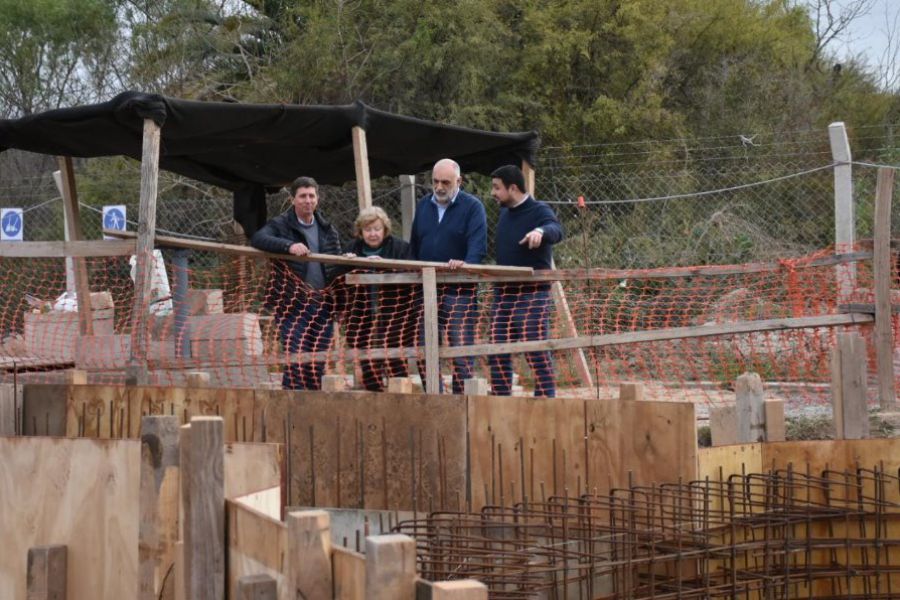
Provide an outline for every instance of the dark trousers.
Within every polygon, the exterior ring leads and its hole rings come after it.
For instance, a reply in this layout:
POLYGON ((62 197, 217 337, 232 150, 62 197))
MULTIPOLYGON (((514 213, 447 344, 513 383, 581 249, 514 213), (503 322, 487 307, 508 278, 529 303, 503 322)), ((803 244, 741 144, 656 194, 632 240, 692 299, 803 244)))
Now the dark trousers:
MULTIPOLYGON (((438 335, 440 340, 446 335, 449 346, 474 345, 478 306, 475 293, 471 290, 458 291, 454 290, 450 290, 439 293, 438 306, 438 335)), ((453 359, 452 382, 452 390, 454 394, 462 394, 464 389, 464 381, 472 377, 474 365, 474 357, 459 357, 453 359)), ((425 386, 425 374, 426 370, 424 361, 418 361, 418 369, 425 386)), ((421 319, 419 341, 420 345, 424 347, 424 319, 421 319)), ((441 382, 440 390, 444 390, 441 382)))
MULTIPOLYGON (((492 309, 491 340, 494 344, 522 341, 533 341, 544 340, 549 337, 551 299, 549 290, 542 290, 523 292, 505 292, 500 290, 495 297, 492 309)), ((550 351, 526 353, 526 359, 533 372, 535 383, 535 396, 555 397, 556 393, 552 359, 550 351)), ((510 353, 489 356, 492 395, 510 395, 512 386, 512 361, 510 353)))
MULTIPOLYGON (((329 347, 333 337, 333 320, 331 303, 323 299, 306 296, 299 299, 292 311, 287 311, 277 317, 280 339, 285 352, 289 353, 326 351, 329 347)), ((285 366, 282 383, 283 389, 306 390, 321 390, 321 383, 325 368, 325 361, 315 361, 300 363, 290 363, 285 366)))
MULTIPOLYGON (((378 348, 413 347, 415 323, 412 319, 407 320, 401 312, 391 312, 384 309, 379 314, 369 310, 355 310, 350 313, 347 325, 346 339, 348 347, 362 350, 378 348)), ((384 390, 384 377, 409 377, 406 359, 365 359, 363 351, 360 366, 362 373, 362 383, 366 390, 379 392, 384 390)))

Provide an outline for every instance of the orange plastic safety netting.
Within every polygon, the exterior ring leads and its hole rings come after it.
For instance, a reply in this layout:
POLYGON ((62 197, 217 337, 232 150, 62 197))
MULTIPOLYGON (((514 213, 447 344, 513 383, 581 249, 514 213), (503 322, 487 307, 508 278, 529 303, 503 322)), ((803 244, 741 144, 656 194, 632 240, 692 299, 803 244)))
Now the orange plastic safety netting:
MULTIPOLYGON (((648 398, 727 400, 731 383, 743 371, 754 371, 786 393, 805 400, 828 398, 829 359, 838 331, 857 329, 869 339, 871 374, 875 370, 870 307, 874 302, 871 260, 834 265, 834 247, 815 254, 776 263, 625 271, 567 271, 565 281, 438 283, 437 311, 443 391, 462 392, 465 379, 485 378, 494 394, 614 396, 621 381, 645 381, 648 398)), ((132 349, 134 286, 128 257, 84 258, 92 299, 92 333, 84 336, 72 294, 75 267, 67 275, 66 259, 0 258, 0 363, 3 381, 63 381, 69 368, 86 370, 89 382, 119 383, 125 380, 125 367, 135 360, 145 363, 151 384, 181 385, 189 372, 205 371, 214 386, 318 388, 326 375, 352 389, 384 390, 390 377, 411 377, 415 386, 425 372, 425 339, 429 329, 421 283, 351 284, 343 274, 322 290, 310 290, 282 263, 193 252, 183 268, 168 250, 161 254, 149 300, 140 309, 146 316, 146 347, 132 349)))

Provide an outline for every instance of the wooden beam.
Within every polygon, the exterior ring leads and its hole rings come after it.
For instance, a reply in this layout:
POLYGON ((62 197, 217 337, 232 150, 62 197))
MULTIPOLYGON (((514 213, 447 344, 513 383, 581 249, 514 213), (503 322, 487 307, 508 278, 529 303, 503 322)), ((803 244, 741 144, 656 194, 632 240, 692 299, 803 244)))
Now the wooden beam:
POLYGON ((533 196, 535 195, 535 188, 536 182, 535 171, 532 165, 528 161, 523 161, 521 167, 525 180, 526 188, 525 192, 533 196))
POLYGON ((136 250, 135 288, 132 309, 130 363, 131 373, 138 383, 144 383, 146 379, 146 362, 149 333, 147 326, 149 299, 153 266, 153 252, 154 246, 159 165, 160 127, 150 119, 145 119, 144 124, 141 169, 141 181, 136 250))
MULTIPOLYGON (((565 292, 560 281, 556 281, 551 286, 552 294, 560 319, 564 332, 570 337, 577 337, 578 333, 576 325, 567 301, 565 292)), ((593 381, 590 366, 582 348, 578 348, 573 351, 573 359, 575 363, 575 368, 581 381, 582 385, 589 388, 593 388, 593 381)), ((551 257, 551 265, 555 270, 555 262, 551 257)))
POLYGON ((434 582, 431 587, 431 600, 488 600, 488 589, 482 582, 472 579, 465 580, 443 581, 434 582))
MULTIPOLYGON (((785 318, 711 325, 706 325, 634 332, 619 334, 609 334, 503 344, 487 344, 451 347, 441 347, 440 353, 441 358, 541 351, 604 346, 633 343, 748 333, 759 331, 769 331, 870 323, 874 320, 870 315, 848 314, 837 314, 811 317, 785 318)), ((376 351, 370 351, 370 356, 376 358, 376 351)))
POLYGON ((644 386, 640 383, 621 383, 619 387, 619 399, 623 401, 644 401, 644 386))
MULTIPOLYGON (((58 157, 58 162, 61 173, 62 193, 67 241, 79 241, 83 239, 83 235, 78 204, 72 160, 70 157, 58 157)), ((79 318, 79 329, 81 335, 93 335, 93 323, 89 281, 86 265, 84 259, 77 259, 73 261, 79 318)))
MULTIPOLYGON (((559 350, 704 337, 779 330, 837 326, 873 323, 873 315, 853 313, 842 313, 832 315, 764 320, 641 331, 618 334, 607 334, 569 338, 558 338, 540 341, 448 347, 440 346, 438 350, 438 358, 559 350)), ((150 361, 150 365, 155 369, 176 369, 236 366, 283 364, 287 362, 312 362, 326 360, 331 357, 329 351, 319 351, 265 357, 229 362, 212 362, 207 359, 185 359, 150 361)), ((347 349, 347 358, 363 357, 369 359, 400 358, 417 358, 420 349, 412 348, 381 348, 361 350, 347 349)))
MULTIPOLYGON (((634 270, 610 269, 576 269, 537 270, 527 280, 519 276, 484 274, 477 276, 470 274, 446 271, 438 273, 437 283, 519 282, 517 281, 595 281, 633 279, 636 274, 634 270)), ((769 272, 777 272, 785 267, 779 263, 755 263, 720 268, 712 266, 659 269, 640 272, 639 278, 643 280, 728 276, 769 272)), ((406 284, 421 284, 421 273, 409 273, 355 273, 347 275, 347 283, 358 285, 406 284)), ((794 265, 795 269, 815 268, 868 260, 872 259, 873 254, 869 252, 855 252, 846 254, 823 257, 794 265)))
POLYGON ((406 535, 392 534, 390 535, 370 536, 366 538, 366 592, 365 596, 367 600, 414 600, 416 591, 416 541, 406 535))
POLYGON ((143 600, 156 600, 160 597, 166 579, 175 561, 175 544, 178 538, 178 505, 179 451, 179 418, 174 416, 144 416, 141 420, 141 445, 138 558, 138 599, 143 600))
POLYGON ((10 258, 53 258, 76 257, 103 257, 132 255, 135 250, 135 242, 128 240, 90 240, 88 241, 50 241, 28 242, 0 242, 0 255, 10 258))
POLYGON ((717 447, 738 444, 739 442, 736 408, 736 404, 726 404, 719 406, 709 406, 710 427, 712 446, 717 447))
POLYGON ((290 591, 289 597, 313 599, 328 599, 332 597, 333 581, 332 577, 330 515, 324 510, 290 512, 287 517, 288 535, 286 565, 287 586, 290 591))
POLYGON ((403 239, 407 240, 411 239, 412 223, 415 215, 416 201, 415 175, 399 175, 401 202, 401 213, 402 233, 403 239))
POLYGON ((765 441, 765 420, 763 383, 758 373, 747 373, 740 375, 737 379, 735 385, 737 422, 738 443, 753 443, 765 441))
POLYGON ((275 579, 268 575, 264 574, 258 574, 254 575, 247 575, 239 578, 237 586, 237 600, 277 600, 277 585, 275 579))
POLYGON ((897 411, 894 371, 894 358, 891 297, 891 285, 893 278, 890 244, 891 226, 891 210, 894 174, 894 168, 878 168, 874 218, 874 236, 875 240, 874 257, 875 321, 875 333, 874 340, 876 355, 879 402, 883 411, 897 411))
POLYGON ((27 581, 26 600, 65 600, 67 588, 67 547, 63 545, 34 546, 28 550, 27 561, 27 581))
POLYGON ((354 156, 354 163, 357 185, 359 210, 372 206, 372 195, 366 136, 366 131, 358 126, 352 127, 352 137, 354 156))
POLYGON ((768 399, 764 401, 766 440, 768 442, 786 441, 786 437, 785 414, 784 409, 785 405, 785 401, 781 399, 768 399))
POLYGON ((865 341, 858 332, 837 333, 837 344, 832 351, 832 399, 836 439, 863 439, 869 437, 869 424, 866 397, 867 377, 865 341))
MULTIPOLYGON (((402 260, 381 260, 376 263, 366 258, 350 258, 336 255, 313 253, 303 257, 285 254, 263 252, 251 247, 166 236, 155 236, 156 243, 161 247, 184 248, 229 255, 244 256, 261 259, 290 260, 300 262, 319 262, 354 267, 417 270, 427 267, 431 267, 437 270, 448 270, 447 262, 437 262, 402 260)), ((476 273, 524 276, 530 276, 535 271, 528 267, 465 264, 460 269, 470 273, 476 273)), ((104 229, 103 234, 128 240, 137 236, 134 232, 104 229)))
POLYGON ((189 505, 186 510, 184 524, 184 549, 189 566, 187 574, 190 578, 186 583, 188 590, 187 597, 193 600, 225 600, 225 535, 224 464, 224 426, 222 417, 195 417, 191 419, 188 464, 181 467, 187 470, 189 505))
POLYGON ((423 302, 424 306, 423 321, 425 349, 426 376, 425 391, 429 394, 440 394, 439 346, 438 315, 436 281, 436 273, 434 268, 426 268, 422 270, 423 290, 423 302))

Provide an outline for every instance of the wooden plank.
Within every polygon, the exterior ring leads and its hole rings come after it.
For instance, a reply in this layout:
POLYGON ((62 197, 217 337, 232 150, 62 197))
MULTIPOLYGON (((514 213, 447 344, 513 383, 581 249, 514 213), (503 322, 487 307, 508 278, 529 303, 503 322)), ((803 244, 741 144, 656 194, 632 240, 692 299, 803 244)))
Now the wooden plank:
POLYGON ((731 445, 739 443, 738 427, 737 420, 737 408, 735 404, 726 404, 719 406, 710 406, 709 410, 712 445, 714 447, 731 445))
POLYGON ((3 545, 0 555, 0 598, 26 598, 25 561, 29 548, 50 543, 67 545, 69 566, 66 587, 70 598, 134 598, 137 587, 138 543, 138 505, 140 446, 137 441, 119 440, 109 441, 36 437, 0 437, 0 529, 3 545))
POLYGON ((59 436, 66 436, 67 426, 66 406, 69 386, 64 384, 27 384, 23 386, 22 409, 22 430, 24 435, 59 436))
POLYGON ((414 600, 416 591, 416 551, 415 540, 405 535, 391 534, 392 535, 370 536, 366 538, 366 592, 365 596, 367 600, 414 600))
POLYGON ((521 168, 525 179, 526 193, 532 195, 534 198, 535 192, 536 179, 534 167, 528 161, 522 161, 521 168))
POLYGON ((132 306, 131 337, 131 375, 140 383, 146 382, 146 363, 149 332, 147 327, 149 298, 153 265, 153 250, 155 241, 156 209, 159 165, 160 127, 150 119, 144 119, 144 126, 141 168, 141 183, 137 238, 135 252, 136 260, 134 296, 132 306))
POLYGON ((179 460, 180 464, 179 475, 179 493, 180 497, 179 512, 180 552, 181 580, 175 593, 186 599, 191 598, 191 578, 192 554, 186 541, 186 523, 187 517, 191 512, 190 478, 191 470, 189 466, 191 458, 190 452, 191 432, 191 427, 189 423, 179 427, 179 460))
POLYGON ((0 436, 13 436, 18 434, 20 430, 19 421, 19 416, 21 407, 22 387, 11 383, 0 383, 0 436))
POLYGON ((333 592, 331 561, 331 535, 329 530, 330 520, 328 512, 320 510, 290 512, 286 518, 288 531, 287 542, 286 584, 296 597, 312 600, 327 600, 332 598, 333 592))
POLYGON ((644 401, 644 386, 639 383, 621 383, 619 387, 619 399, 623 401, 644 401))
POLYGON ((894 168, 881 167, 878 171, 874 217, 874 232, 875 244, 874 253, 875 325, 874 343, 876 354, 878 389, 880 407, 884 411, 896 411, 897 407, 894 372, 893 319, 891 304, 891 287, 893 276, 890 245, 891 225, 891 207, 893 190, 894 168))
POLYGON ((285 579, 287 550, 287 526, 279 520, 271 518, 233 500, 228 500, 225 505, 228 518, 228 567, 229 587, 232 597, 238 596, 238 581, 245 576, 263 574, 272 577, 277 583, 279 600, 294 600, 297 596, 290 593, 285 579))
MULTIPOLYGON (((78 241, 84 238, 82 228, 72 161, 71 157, 57 157, 61 173, 63 203, 67 241, 78 241)), ((89 282, 86 263, 83 258, 73 259, 79 320, 80 335, 93 335, 93 321, 89 282)))
POLYGON ((332 561, 334 576, 334 600, 365 600, 365 584, 366 564, 365 555, 335 545, 332 549, 332 561))
POLYGON ((29 548, 27 558, 27 600, 66 600, 67 594, 67 547, 63 545, 49 545, 29 548))
POLYGON ((282 467, 284 460, 284 445, 271 443, 241 443, 227 442, 224 447, 224 492, 226 498, 237 498, 251 493, 269 489, 281 485, 283 477, 282 467))
MULTIPOLYGON (((486 273, 476 275, 454 271, 438 271, 438 283, 518 282, 523 281, 596 281, 632 279, 637 275, 634 270, 623 269, 581 268, 572 269, 538 270, 524 280, 520 275, 499 274, 495 275, 486 273)), ((782 271, 786 267, 781 263, 752 263, 741 265, 684 267, 665 268, 641 271, 639 279, 646 280, 698 277, 720 277, 782 271)), ((352 273, 347 275, 347 283, 358 285, 378 285, 417 284, 421 283, 421 274, 413 272, 407 273, 352 273)), ((873 253, 861 251, 821 257, 791 265, 795 270, 853 263, 872 259, 873 253)))
POLYGON ((424 308, 423 320, 426 372, 425 392, 431 394, 440 394, 439 344, 438 329, 438 300, 436 286, 435 269, 431 268, 422 269, 423 304, 424 308))
POLYGON ((840 439, 861 439, 869 436, 869 424, 866 393, 867 385, 866 353, 865 342, 861 335, 855 332, 849 333, 837 333, 837 344, 832 350, 832 403, 836 437, 840 439))
POLYGON ((468 579, 466 580, 442 581, 434 582, 431 586, 431 600, 488 600, 488 588, 481 582, 476 580, 468 579))
POLYGON ((102 257, 125 256, 133 254, 135 250, 135 242, 131 240, 80 240, 76 241, 44 241, 22 242, 0 242, 0 255, 9 258, 53 258, 76 257, 102 257))
POLYGON ((416 201, 415 175, 400 175, 399 180, 401 200, 401 215, 402 235, 404 240, 409 240, 411 236, 412 224, 415 215, 416 201))
POLYGON ((139 564, 138 598, 142 600, 156 600, 161 597, 165 582, 175 562, 174 545, 178 538, 179 422, 175 416, 146 416, 141 419, 141 445, 138 554, 139 564))
MULTIPOLYGON (((541 341, 500 344, 485 344, 450 347, 440 347, 440 358, 487 355, 605 346, 622 344, 738 334, 743 333, 833 326, 870 323, 874 320, 870 315, 848 314, 837 314, 811 317, 784 318, 706 325, 624 333, 562 338, 541 341)), ((379 357, 378 350, 372 350, 370 356, 379 357)))
POLYGON ((277 584, 275 579, 268 575, 264 574, 257 574, 253 575, 247 575, 240 578, 237 584, 237 600, 277 600, 277 584))
POLYGON ((234 501, 265 515, 273 519, 280 520, 282 516, 282 490, 280 485, 254 492, 234 498, 234 501))
POLYGON ((410 394, 413 390, 412 382, 410 378, 406 377, 388 377, 387 384, 387 392, 394 394, 410 394))
POLYGON ((722 476, 722 481, 726 481, 730 475, 752 473, 761 473, 767 467, 763 460, 763 449, 765 445, 760 443, 744 444, 729 445, 710 448, 702 448, 698 450, 698 468, 697 473, 698 479, 702 480, 708 477, 712 481, 720 481, 719 477, 722 476))
POLYGON ((686 481, 693 479, 696 472, 696 430, 693 405, 688 403, 557 398, 550 402, 545 399, 521 397, 471 397, 467 398, 470 447, 472 510, 478 511, 486 504, 510 504, 567 493, 573 497, 587 491, 605 494, 612 487, 627 486, 630 472, 635 485, 677 481, 680 476, 686 481))
POLYGON ((758 374, 748 372, 739 376, 735 383, 736 407, 738 443, 751 443, 765 441, 765 414, 763 404, 764 399, 763 384, 758 374))
POLYGON ((357 185, 358 199, 358 205, 360 210, 372 206, 372 195, 366 136, 366 131, 361 127, 355 125, 352 129, 352 138, 354 157, 354 165, 357 185))
POLYGON ((190 556, 189 580, 187 584, 190 598, 201 600, 223 600, 225 581, 224 546, 225 542, 223 420, 219 417, 193 417, 191 421, 188 464, 181 467, 186 470, 188 482, 189 506, 185 512, 184 533, 185 552, 190 556))
MULTIPOLYGON (((300 262, 319 262, 354 267, 394 269, 418 271, 423 268, 431 267, 440 270, 449 270, 446 262, 438 262, 403 260, 382 260, 375 264, 367 258, 351 258, 335 255, 314 253, 304 256, 263 252, 248 246, 212 242, 167 236, 155 236, 157 245, 165 247, 184 248, 223 254, 263 259, 288 260, 300 262)), ((520 267, 476 264, 466 264, 460 267, 462 272, 524 276, 530 275, 535 271, 527 267, 520 267)), ((103 229, 104 235, 130 240, 136 236, 135 232, 103 229)))
POLYGON ((786 437, 785 414, 785 401, 780 399, 765 399, 764 404, 766 438, 766 442, 785 441, 786 437))
POLYGON ((474 377, 464 381, 464 395, 474 395, 485 396, 489 394, 489 385, 487 379, 480 377, 474 377))
MULTIPOLYGON (((762 445, 762 463, 765 468, 787 469, 788 465, 792 465, 797 472, 805 472, 808 464, 811 474, 818 475, 824 470, 828 469, 839 472, 848 471, 855 474, 857 467, 869 469, 883 467, 886 473, 897 473, 900 468, 900 438, 876 438, 863 440, 828 440, 775 442, 762 445)), ((892 491, 891 495, 896 498, 900 491, 892 491)), ((889 502, 897 502, 897 499, 885 498, 889 502)))

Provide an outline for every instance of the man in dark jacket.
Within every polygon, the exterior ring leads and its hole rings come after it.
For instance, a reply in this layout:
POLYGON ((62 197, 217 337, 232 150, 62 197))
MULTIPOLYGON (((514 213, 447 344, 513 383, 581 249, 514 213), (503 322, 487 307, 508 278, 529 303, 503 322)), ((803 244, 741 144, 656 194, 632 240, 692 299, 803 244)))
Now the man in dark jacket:
MULTIPOLYGON (((324 291, 338 273, 334 265, 326 265, 317 262, 277 261, 274 265, 265 303, 273 309, 283 349, 288 353, 326 351, 330 345, 333 335, 333 299, 324 291)), ((318 185, 312 177, 299 177, 291 184, 292 208, 275 217, 253 235, 250 242, 255 248, 268 252, 304 256, 314 253, 341 255, 341 243, 338 231, 318 211, 318 185)), ((325 364, 323 360, 307 363, 291 363, 285 366, 282 385, 286 389, 320 390, 325 364)))
MULTIPOLYGON (((451 159, 442 159, 435 164, 432 171, 433 192, 419 200, 412 226, 410 244, 413 256, 420 261, 447 262, 450 269, 457 269, 465 264, 480 264, 486 255, 487 229, 485 209, 480 199, 461 190, 461 174, 459 165, 451 159)), ((438 317, 439 338, 446 334, 450 346, 470 345, 474 343, 477 314, 477 284, 438 286, 438 317)), ((470 356, 453 359, 453 393, 463 394, 464 381, 472 376, 474 360, 470 356)), ((424 377, 424 366, 420 361, 419 370, 424 377)))
MULTIPOLYGON (((508 165, 496 169, 492 174, 492 196, 501 207, 496 233, 496 259, 498 265, 530 267, 536 270, 552 269, 552 246, 563 239, 563 230, 555 214, 549 206, 535 200, 527 191, 523 173, 517 166, 508 165)), ((547 340, 550 333, 551 292, 549 283, 526 283, 503 284, 495 285, 491 327, 491 341, 496 345, 510 342, 547 340)), ((526 353, 526 359, 533 372, 535 384, 535 396, 554 397, 556 392, 552 358, 549 351, 526 353)), ((492 394, 510 396, 512 383, 512 362, 509 354, 490 356, 492 394)))

